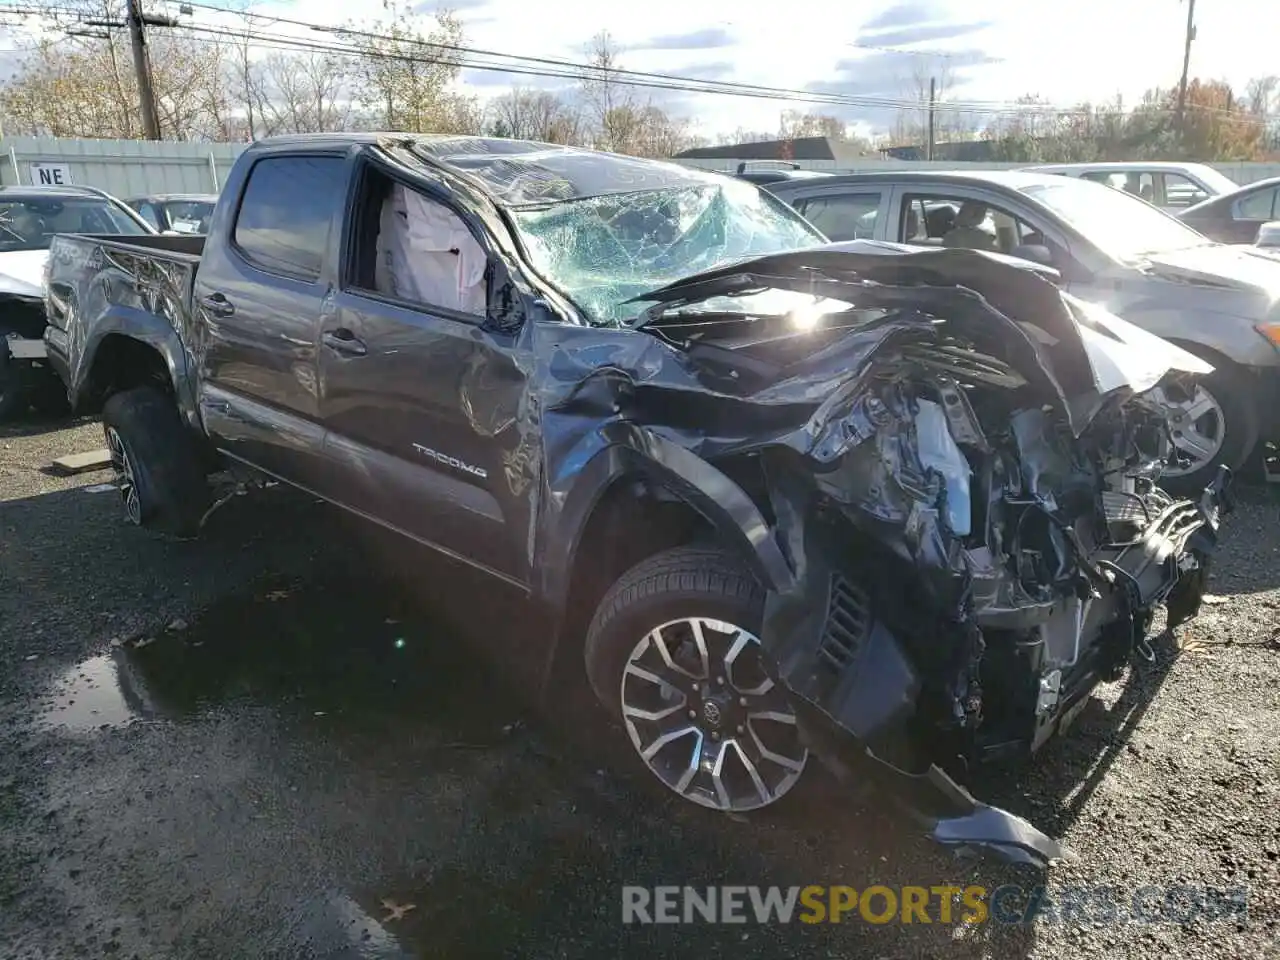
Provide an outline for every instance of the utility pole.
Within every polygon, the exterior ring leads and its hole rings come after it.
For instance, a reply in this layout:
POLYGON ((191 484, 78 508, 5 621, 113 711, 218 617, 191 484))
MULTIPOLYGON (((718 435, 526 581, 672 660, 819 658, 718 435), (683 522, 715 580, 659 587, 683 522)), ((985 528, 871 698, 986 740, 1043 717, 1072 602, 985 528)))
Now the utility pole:
POLYGON ((936 78, 930 77, 927 125, 927 139, 926 158, 929 162, 934 160, 935 144, 936 85, 936 78))
POLYGON ((1179 137, 1183 136, 1184 128, 1184 118, 1191 46, 1196 34, 1194 23, 1195 0, 1187 0, 1188 6, 1183 65, 1180 82, 1177 106, 1177 122, 1179 137))
POLYGON ((140 0, 127 0, 127 18, 130 35, 134 67, 141 105, 141 111, 146 139, 156 141, 161 139, 156 101, 147 51, 143 17, 140 8, 140 0))

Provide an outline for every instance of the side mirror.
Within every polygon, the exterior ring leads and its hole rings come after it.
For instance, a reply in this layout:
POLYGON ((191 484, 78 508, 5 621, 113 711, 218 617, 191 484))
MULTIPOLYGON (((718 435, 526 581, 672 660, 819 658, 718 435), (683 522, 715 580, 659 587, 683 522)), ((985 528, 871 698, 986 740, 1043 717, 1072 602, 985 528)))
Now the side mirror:
POLYGON ((1272 249, 1280 249, 1280 221, 1272 221, 1261 225, 1258 230, 1255 242, 1257 246, 1272 249))
POLYGON ((491 254, 488 259, 488 265, 486 271, 486 323, 492 329, 507 333, 514 333, 524 324, 525 314, 522 299, 512 281, 508 268, 502 259, 491 254))
POLYGON ((1017 246, 1010 252, 1010 256, 1051 267, 1055 266, 1052 254, 1048 247, 1041 245, 1028 244, 1017 246))

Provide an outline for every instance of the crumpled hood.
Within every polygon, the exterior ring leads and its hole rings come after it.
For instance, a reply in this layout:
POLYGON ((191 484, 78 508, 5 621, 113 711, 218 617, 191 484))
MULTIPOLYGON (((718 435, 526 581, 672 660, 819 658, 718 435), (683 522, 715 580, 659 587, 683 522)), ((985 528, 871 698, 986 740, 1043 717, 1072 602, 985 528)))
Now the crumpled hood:
POLYGON ((1154 272, 1166 279, 1216 287, 1224 287, 1238 291, 1257 294, 1267 303, 1280 299, 1280 262, 1232 244, 1207 244, 1186 249, 1149 255, 1143 258, 1154 272))
POLYGON ((43 273, 49 254, 49 250, 31 250, 29 251, 13 251, 0 253, 0 294, 39 299, 43 297, 43 273))
MULTIPOLYGON (((688 277, 636 299, 658 304, 643 313, 636 326, 677 345, 731 341, 750 320, 706 322, 666 311, 722 297, 742 296, 766 289, 788 290, 873 307, 919 312, 959 324, 961 313, 987 327, 989 337, 1005 339, 1022 375, 1040 370, 1042 384, 1054 395, 1078 434, 1106 394, 1125 388, 1141 394, 1173 371, 1201 375, 1213 371, 1204 361, 1098 307, 1061 292, 1052 281, 1055 272, 1014 258, 960 249, 927 250, 871 241, 852 241, 739 261, 688 277)), ((859 367, 868 354, 894 338, 867 336, 875 327, 854 325, 843 343, 824 342, 803 371, 794 367, 772 392, 796 386, 801 377, 826 390, 859 367)), ((814 336, 813 332, 799 327, 773 336, 779 342, 814 336)))

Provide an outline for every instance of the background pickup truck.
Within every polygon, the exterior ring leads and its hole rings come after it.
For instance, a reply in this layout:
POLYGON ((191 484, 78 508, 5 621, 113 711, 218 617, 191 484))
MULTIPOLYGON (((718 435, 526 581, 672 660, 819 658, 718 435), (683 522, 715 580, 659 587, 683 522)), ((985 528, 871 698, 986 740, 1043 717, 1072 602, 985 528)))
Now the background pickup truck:
POLYGON ((210 502, 207 475, 226 465, 276 477, 477 569, 529 597, 550 628, 544 675, 586 679, 651 774, 685 799, 720 811, 756 810, 785 796, 805 770, 810 745, 838 769, 858 764, 922 812, 939 842, 1045 862, 1058 848, 1022 819, 979 803, 952 779, 977 762, 1031 753, 1072 720, 1095 685, 1142 651, 1155 606, 1164 603, 1174 624, 1196 612, 1230 474, 1225 468, 1194 502, 1172 498, 1155 483, 1168 448, 1164 409, 1150 391, 1193 382, 1209 365, 1117 318, 1067 297, 1024 262, 970 252, 837 249, 788 205, 745 181, 653 161, 502 139, 330 135, 255 142, 234 165, 204 237, 56 238, 47 286, 48 351, 79 409, 99 409, 129 520, 187 536, 200 528, 210 502), (573 675, 551 669, 558 651, 581 665, 573 675))

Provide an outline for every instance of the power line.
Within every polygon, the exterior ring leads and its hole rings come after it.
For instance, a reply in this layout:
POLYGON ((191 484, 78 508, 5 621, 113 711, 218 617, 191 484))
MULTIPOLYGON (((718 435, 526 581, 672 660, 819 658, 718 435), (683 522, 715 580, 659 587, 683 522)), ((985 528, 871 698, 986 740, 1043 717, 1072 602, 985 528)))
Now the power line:
MULTIPOLYGON (((258 21, 299 27, 336 37, 346 36, 393 45, 435 51, 437 55, 416 55, 400 50, 379 50, 334 39, 325 42, 249 29, 237 30, 164 18, 167 25, 183 32, 192 40, 204 37, 233 40, 260 48, 320 52, 344 57, 427 63, 447 62, 464 69, 557 79, 606 81, 624 86, 680 92, 713 94, 830 106, 921 111, 929 110, 928 100, 920 99, 837 94, 728 81, 706 80, 622 68, 603 70, 590 64, 547 57, 512 54, 461 44, 448 44, 417 37, 393 37, 373 31, 327 25, 270 14, 235 10, 200 2, 184 2, 183 6, 241 18, 247 23, 258 21)), ((1090 112, 1080 108, 998 101, 947 101, 938 101, 935 108, 956 114, 975 115, 991 119, 1032 116, 1040 114, 1062 117, 1085 116, 1090 112)), ((48 17, 55 15, 78 16, 79 12, 66 8, 24 8, 0 6, 0 12, 48 17)), ((1268 123, 1269 117, 1254 117, 1219 108, 1201 107, 1197 110, 1227 113, 1240 122, 1268 123)), ((1162 115, 1173 111, 1147 108, 1149 114, 1162 115)))
MULTIPOLYGON (((580 80, 604 78, 622 85, 692 92, 719 93, 827 104, 872 108, 926 110, 929 103, 923 98, 833 94, 729 81, 702 80, 657 72, 615 68, 602 71, 590 64, 562 59, 505 53, 462 44, 450 44, 414 37, 390 37, 385 34, 349 27, 339 27, 265 13, 239 11, 193 0, 183 5, 207 11, 301 27, 314 32, 351 36, 444 51, 457 54, 483 56, 519 64, 521 68, 489 62, 464 62, 459 64, 469 69, 580 80), (549 67, 549 71, 523 68, 525 64, 549 67), (623 78, 636 78, 635 83, 623 78)), ((1028 111, 1025 105, 1010 101, 947 100, 938 102, 948 110, 961 113, 1025 115, 1028 111)), ((1079 106, 1065 107, 1045 105, 1044 110, 1062 115, 1086 115, 1079 106)), ((853 43, 853 47, 905 54, 917 52, 853 43)), ((1198 110, 1231 114, 1240 119, 1246 119, 1234 111, 1202 106, 1198 110)), ((366 55, 366 48, 341 48, 355 55, 366 55)), ((1163 108, 1150 113, 1170 113, 1174 111, 1163 108)), ((426 58, 426 62, 435 62, 440 58, 426 58)), ((931 57, 944 54, 930 52, 931 57)), ((194 25, 182 24, 189 30, 194 25)))
MULTIPOLYGON (((928 111, 928 101, 902 98, 867 98, 718 81, 704 81, 627 70, 630 79, 614 79, 610 70, 607 78, 622 85, 682 92, 707 93, 835 106, 928 111)), ((190 35, 199 34, 236 40, 276 50, 302 50, 340 55, 344 57, 380 59, 407 62, 438 63, 442 58, 401 52, 381 51, 332 41, 324 42, 284 35, 226 29, 194 24, 181 24, 177 29, 190 35)), ((1091 112, 1078 107, 1062 108, 1047 104, 937 100, 935 107, 940 111, 993 118, 1032 116, 1038 114, 1062 117, 1088 116, 1091 112)), ((496 63, 455 56, 451 54, 446 60, 462 68, 516 75, 577 80, 590 79, 589 65, 572 65, 573 69, 556 70, 509 63, 496 63)), ((1208 111, 1229 113, 1240 122, 1267 122, 1267 117, 1253 117, 1217 108, 1203 107, 1208 111)), ((364 31, 362 35, 399 43, 406 41, 364 31)), ((1150 115, 1164 115, 1172 112, 1163 108, 1147 108, 1150 115)), ((519 55, 495 54, 485 51, 486 55, 515 58, 519 55)))

